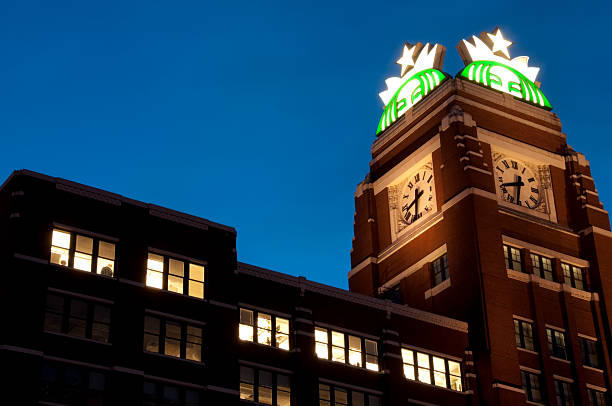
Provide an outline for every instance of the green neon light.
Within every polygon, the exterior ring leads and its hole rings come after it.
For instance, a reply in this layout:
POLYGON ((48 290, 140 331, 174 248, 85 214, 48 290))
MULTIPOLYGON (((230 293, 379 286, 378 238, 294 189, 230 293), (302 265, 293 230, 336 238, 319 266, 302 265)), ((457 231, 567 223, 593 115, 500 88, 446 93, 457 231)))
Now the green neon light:
POLYGON ((406 80, 398 89, 385 107, 383 114, 380 120, 376 134, 377 135, 392 124, 410 108, 417 103, 425 98, 430 92, 441 84, 447 77, 437 69, 429 68, 416 73, 406 80), (413 85, 415 88, 410 95, 402 94, 405 88, 410 89, 413 85), (415 81, 417 82, 415 87, 415 81))
POLYGON ((463 70, 460 75, 472 81, 494 89, 503 91, 515 97, 547 109, 552 109, 551 105, 541 90, 530 80, 525 75, 513 68, 498 62, 481 60, 473 62, 466 66, 463 70), (504 80, 498 75, 491 72, 494 67, 499 67, 504 68, 507 74, 503 76, 513 75, 516 81, 510 80, 506 80, 507 86, 504 88, 504 80))

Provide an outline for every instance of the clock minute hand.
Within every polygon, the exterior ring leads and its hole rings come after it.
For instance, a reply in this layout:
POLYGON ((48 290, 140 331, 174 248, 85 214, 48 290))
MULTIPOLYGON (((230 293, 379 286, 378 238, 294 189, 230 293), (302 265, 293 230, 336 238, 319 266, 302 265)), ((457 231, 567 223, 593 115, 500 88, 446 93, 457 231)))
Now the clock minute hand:
POLYGON ((519 174, 517 181, 518 185, 517 186, 517 203, 521 204, 520 203, 520 199, 521 187, 525 185, 524 184, 520 175, 519 174))
MULTIPOLYGON (((506 186, 524 186, 524 183, 519 181, 517 182, 509 182, 501 184, 501 186, 505 187, 506 186)), ((520 180, 520 177, 519 178, 520 180)))

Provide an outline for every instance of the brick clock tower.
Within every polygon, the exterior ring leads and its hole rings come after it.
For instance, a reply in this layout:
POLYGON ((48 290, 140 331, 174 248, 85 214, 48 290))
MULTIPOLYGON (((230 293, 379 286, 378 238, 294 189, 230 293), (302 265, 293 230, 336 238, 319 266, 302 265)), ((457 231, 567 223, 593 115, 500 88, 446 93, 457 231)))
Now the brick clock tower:
POLYGON ((536 80, 539 68, 528 66, 528 57, 510 58, 508 48, 512 43, 497 29, 462 41, 457 47, 466 66, 454 79, 441 71, 445 49, 440 45, 406 44, 400 60, 401 76, 387 79, 388 89, 380 94, 385 106, 373 146, 369 173, 355 190, 356 207, 349 287, 351 291, 384 298, 469 323, 470 347, 465 350, 472 360, 465 363, 466 389, 473 391, 476 404, 497 405, 538 404, 557 405, 611 405, 612 239, 608 213, 600 202, 586 157, 569 146, 558 119, 536 80))

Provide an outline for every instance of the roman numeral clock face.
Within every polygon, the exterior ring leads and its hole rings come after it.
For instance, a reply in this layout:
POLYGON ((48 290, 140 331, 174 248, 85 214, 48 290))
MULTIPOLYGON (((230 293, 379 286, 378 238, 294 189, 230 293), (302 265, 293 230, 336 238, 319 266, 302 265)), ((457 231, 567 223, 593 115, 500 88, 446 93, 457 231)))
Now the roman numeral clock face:
POLYGON ((401 198, 401 218, 404 223, 409 225, 414 223, 425 215, 434 211, 434 207, 435 199, 434 195, 435 191, 434 185, 433 172, 429 166, 423 166, 406 179, 401 198))
POLYGON ((542 204, 543 200, 541 194, 541 189, 539 179, 532 169, 520 161, 510 157, 504 156, 500 156, 494 161, 495 169, 495 177, 497 185, 498 193, 501 199, 507 202, 531 209, 538 209, 542 204))

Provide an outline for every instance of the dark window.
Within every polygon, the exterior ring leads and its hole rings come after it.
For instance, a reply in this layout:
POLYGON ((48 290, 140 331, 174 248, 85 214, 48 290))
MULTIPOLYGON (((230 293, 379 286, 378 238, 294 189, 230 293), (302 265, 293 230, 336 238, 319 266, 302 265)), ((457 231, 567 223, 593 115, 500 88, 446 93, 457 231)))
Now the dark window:
POLYGON ((550 281, 554 281, 554 277, 553 270, 552 260, 549 258, 534 254, 530 254, 531 259, 534 273, 542 278, 550 281))
POLYGON ((533 335, 533 327, 531 323, 522 320, 514 319, 515 337, 517 347, 523 348, 528 350, 535 351, 533 335))
POLYGON ((52 236, 50 263, 56 264, 88 272, 92 272, 106 276, 113 277, 115 269, 115 244, 95 238, 59 229, 53 229, 52 236))
POLYGON ((556 380, 554 381, 555 387, 556 397, 558 406, 573 406, 574 404, 573 398, 572 387, 570 383, 564 381, 556 380))
POLYGON ((605 393, 603 392, 588 388, 587 390, 589 401, 589 405, 592 406, 605 406, 607 405, 606 400, 605 393))
POLYGON ((540 403, 542 401, 541 390, 540 375, 524 371, 521 371, 522 383, 527 399, 527 400, 540 403))
POLYGON ((199 391, 194 389, 148 381, 145 381, 143 385, 143 406, 197 406, 201 405, 201 397, 199 391))
POLYGON ((381 406, 382 402, 379 396, 369 394, 332 385, 320 383, 319 386, 319 406, 381 406))
POLYGON ((597 341, 591 340, 581 337, 579 337, 579 343, 582 357, 582 361, 583 365, 585 365, 596 368, 601 368, 602 366, 601 355, 597 341))
POLYGON ((105 374, 101 371, 65 364, 44 362, 42 366, 40 393, 39 397, 41 401, 66 404, 104 405, 105 378, 105 374))
POLYGON ((144 321, 143 351, 163 354, 179 358, 200 362, 202 361, 202 328, 185 323, 172 320, 165 320, 154 316, 146 315, 144 321))
POLYGON ((507 245, 503 245, 504 255, 506 267, 508 269, 514 270, 519 272, 523 272, 523 269, 521 257, 521 253, 519 249, 507 245))
POLYGON ((400 284, 399 283, 394 286, 383 291, 382 295, 381 296, 383 299, 387 299, 394 303, 400 304, 404 304, 403 303, 400 284))
POLYGON ((288 375, 274 373, 269 371, 257 369, 245 366, 240 366, 240 384, 239 388, 240 394, 240 399, 244 399, 262 404, 282 406, 290 406, 291 402, 291 390, 290 379, 288 375))
POLYGON ((561 265, 564 277, 564 282, 577 289, 584 290, 583 273, 583 269, 566 263, 562 263, 561 265))
POLYGON ((551 356, 562 359, 569 359, 568 354, 566 348, 565 337, 565 333, 554 329, 546 328, 548 347, 551 356))
POLYGON ((433 261, 432 265, 433 275, 433 285, 435 286, 439 284, 450 277, 448 264, 447 257, 446 253, 441 256, 433 261))
POLYGON ((105 305, 99 304, 52 293, 47 293, 44 326, 45 331, 65 334, 77 337, 87 338, 103 342, 109 342, 110 326, 110 307, 105 305))

